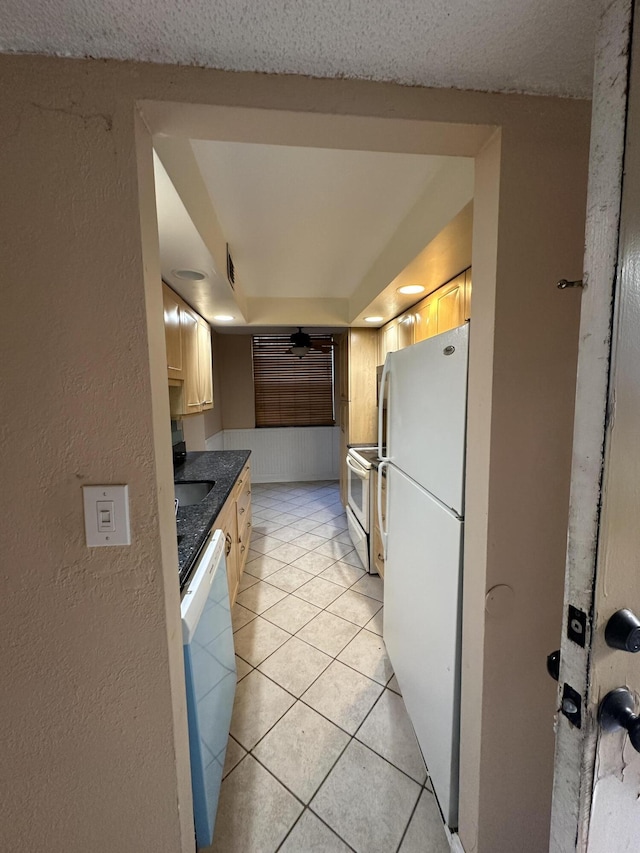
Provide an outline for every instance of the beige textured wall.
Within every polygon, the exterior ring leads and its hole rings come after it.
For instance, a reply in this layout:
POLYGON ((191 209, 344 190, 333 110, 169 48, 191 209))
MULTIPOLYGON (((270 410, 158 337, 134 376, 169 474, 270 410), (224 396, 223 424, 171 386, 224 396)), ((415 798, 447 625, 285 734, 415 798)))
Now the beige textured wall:
MULTIPOLYGON (((64 853, 129 851, 169 853, 187 849, 190 807, 184 702, 176 688, 182 678, 176 544, 170 535, 171 440, 166 376, 160 376, 164 348, 156 236, 148 226, 155 209, 146 192, 141 224, 133 101, 110 81, 92 90, 88 65, 1 58, 0 182, 3 187, 0 221, 4 309, 0 314, 3 457, 2 654, 0 729, 3 787, 0 849, 64 853), (82 484, 129 484, 132 546, 88 549, 84 543, 82 484), (145 292, 145 274, 158 285, 145 292), (153 320, 147 333, 147 309, 153 320)), ((140 172, 148 178, 150 160, 141 154, 140 172)))
MULTIPOLYGON (((474 312, 471 351, 470 423, 479 439, 468 468, 467 523, 475 532, 467 569, 475 578, 465 602, 465 625, 481 642, 465 652, 466 671, 483 672, 483 680, 463 693, 463 724, 480 714, 480 751, 463 746, 461 835, 468 853, 538 853, 547 843, 555 693, 544 672, 544 653, 558 646, 579 295, 555 290, 555 279, 580 277, 590 106, 582 102, 247 74, 233 75, 193 68, 0 56, 2 122, 0 128, 4 297, 0 333, 3 406, 2 443, 11 450, 3 469, 3 632, 2 713, 3 770, 7 777, 0 830, 1 849, 158 853, 188 850, 189 794, 185 774, 185 749, 174 545, 168 506, 171 488, 169 419, 165 382, 150 361, 158 351, 162 318, 146 276, 158 275, 150 255, 148 201, 140 223, 134 125, 136 99, 152 132, 474 156, 500 126, 499 194, 476 199, 476 215, 497 205, 499 234, 493 279, 490 245, 474 244, 474 312), (80 485, 99 482, 130 483, 133 546, 89 551, 84 544, 80 485), (517 611, 485 617, 484 591, 496 583, 512 585, 517 611)), ((235 392, 231 402, 223 379, 224 428, 252 426, 252 396, 235 392)))
POLYGON ((252 353, 252 335, 232 335, 218 335, 220 374, 223 400, 222 421, 224 429, 251 429, 255 427, 255 406, 252 353))
POLYGON ((222 372, 221 367, 220 343, 221 336, 212 330, 213 385, 214 387, 214 408, 204 413, 204 425, 205 439, 215 435, 223 429, 222 418, 223 406, 222 372))

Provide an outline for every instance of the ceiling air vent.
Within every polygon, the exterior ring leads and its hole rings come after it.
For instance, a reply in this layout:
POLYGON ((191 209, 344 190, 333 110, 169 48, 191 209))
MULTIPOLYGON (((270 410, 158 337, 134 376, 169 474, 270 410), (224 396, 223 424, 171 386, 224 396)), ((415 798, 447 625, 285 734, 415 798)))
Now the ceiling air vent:
POLYGON ((234 265, 229 249, 229 245, 227 242, 226 246, 227 260, 227 277, 232 289, 235 289, 235 269, 234 265))

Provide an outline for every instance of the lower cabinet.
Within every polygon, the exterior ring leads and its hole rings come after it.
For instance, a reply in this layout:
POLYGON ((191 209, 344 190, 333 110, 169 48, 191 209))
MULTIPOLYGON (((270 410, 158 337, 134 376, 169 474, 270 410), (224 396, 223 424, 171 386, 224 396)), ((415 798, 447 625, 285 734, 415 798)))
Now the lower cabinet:
POLYGON ((248 461, 236 482, 229 497, 225 503, 216 520, 215 527, 222 529, 225 535, 225 549, 228 585, 231 605, 235 604, 239 583, 246 563, 249 547, 251 531, 251 489, 250 466, 248 461))
POLYGON ((238 583, 244 570, 248 555, 252 525, 251 496, 251 487, 250 466, 248 462, 235 486, 236 498, 236 509, 238 560, 238 583))

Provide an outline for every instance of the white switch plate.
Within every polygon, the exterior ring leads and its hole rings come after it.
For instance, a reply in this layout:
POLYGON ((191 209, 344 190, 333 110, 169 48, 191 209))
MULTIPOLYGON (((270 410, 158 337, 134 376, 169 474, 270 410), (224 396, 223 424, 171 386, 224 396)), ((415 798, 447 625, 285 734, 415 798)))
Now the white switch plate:
POLYGON ((103 486, 83 486, 84 517, 85 523, 86 542, 89 547, 130 545, 131 541, 130 532, 128 492, 128 485, 105 485, 103 486), (110 504, 114 507, 109 526, 114 529, 103 531, 99 530, 100 508, 110 508, 110 504))

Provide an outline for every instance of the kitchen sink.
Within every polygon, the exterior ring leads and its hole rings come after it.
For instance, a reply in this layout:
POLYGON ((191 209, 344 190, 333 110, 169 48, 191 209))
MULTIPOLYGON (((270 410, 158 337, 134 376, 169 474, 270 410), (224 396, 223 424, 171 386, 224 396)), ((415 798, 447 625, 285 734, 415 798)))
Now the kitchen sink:
POLYGON ((175 497, 178 500, 181 507, 194 505, 200 503, 210 492, 215 484, 215 481, 183 481, 174 483, 175 497))

